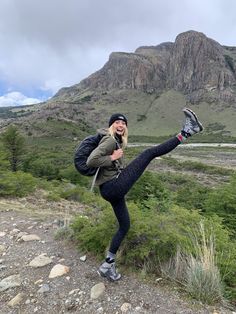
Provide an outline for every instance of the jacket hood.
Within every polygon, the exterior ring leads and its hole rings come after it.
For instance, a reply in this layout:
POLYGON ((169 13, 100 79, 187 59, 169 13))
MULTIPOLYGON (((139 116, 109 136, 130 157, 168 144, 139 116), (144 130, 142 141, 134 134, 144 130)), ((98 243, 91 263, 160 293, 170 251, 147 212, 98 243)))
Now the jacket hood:
POLYGON ((102 135, 108 135, 109 133, 108 134, 108 129, 106 128, 100 128, 102 129, 98 129, 97 132, 102 135))

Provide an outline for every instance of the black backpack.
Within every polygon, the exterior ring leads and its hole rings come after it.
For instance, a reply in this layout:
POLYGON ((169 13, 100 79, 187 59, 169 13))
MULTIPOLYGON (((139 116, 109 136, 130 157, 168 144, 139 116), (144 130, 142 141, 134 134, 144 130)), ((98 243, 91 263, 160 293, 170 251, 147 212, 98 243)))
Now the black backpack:
POLYGON ((94 167, 88 167, 86 163, 89 156, 93 150, 97 147, 103 136, 104 135, 97 133, 99 134, 89 136, 87 137, 80 143, 75 152, 74 160, 74 164, 78 172, 83 175, 88 176, 94 176, 98 168, 94 167))

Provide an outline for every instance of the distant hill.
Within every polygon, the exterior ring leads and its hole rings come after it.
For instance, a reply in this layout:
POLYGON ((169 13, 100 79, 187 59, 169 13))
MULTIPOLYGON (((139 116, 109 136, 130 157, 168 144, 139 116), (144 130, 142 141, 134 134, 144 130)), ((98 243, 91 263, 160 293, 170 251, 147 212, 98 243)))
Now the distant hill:
POLYGON ((129 131, 131 135, 142 136, 163 136, 173 134, 179 129, 182 119, 181 109, 186 105, 196 111, 205 125, 205 134, 214 134, 220 137, 225 136, 236 136, 235 120, 236 114, 236 47, 226 47, 196 31, 188 31, 178 35, 174 43, 169 42, 149 47, 145 46, 137 48, 134 53, 112 52, 107 63, 99 70, 75 85, 59 90, 55 96, 32 112, 30 116, 18 118, 18 123, 35 135, 40 133, 35 125, 49 121, 59 122, 70 123, 78 128, 82 128, 84 132, 106 125, 110 114, 116 112, 121 112, 127 115, 129 122, 129 131))

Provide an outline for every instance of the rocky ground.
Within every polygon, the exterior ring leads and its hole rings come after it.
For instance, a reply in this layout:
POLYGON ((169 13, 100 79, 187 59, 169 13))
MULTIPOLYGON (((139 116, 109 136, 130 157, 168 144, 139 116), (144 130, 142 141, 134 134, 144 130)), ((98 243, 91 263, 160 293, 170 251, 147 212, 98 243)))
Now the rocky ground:
POLYGON ((189 300, 175 289, 165 286, 161 278, 157 278, 153 283, 145 283, 132 274, 128 274, 125 270, 122 271, 123 277, 119 282, 113 283, 101 278, 97 273, 98 261, 80 251, 71 243, 55 239, 55 235, 58 231, 62 221, 69 219, 74 212, 83 211, 84 207, 74 203, 65 201, 56 203, 48 203, 44 200, 30 197, 29 198, 9 200, 0 199, 0 313, 4 314, 61 313, 118 313, 150 313, 165 314, 169 313, 200 314, 212 313, 217 314, 236 314, 232 310, 218 306, 214 307, 208 307, 194 301, 189 300))

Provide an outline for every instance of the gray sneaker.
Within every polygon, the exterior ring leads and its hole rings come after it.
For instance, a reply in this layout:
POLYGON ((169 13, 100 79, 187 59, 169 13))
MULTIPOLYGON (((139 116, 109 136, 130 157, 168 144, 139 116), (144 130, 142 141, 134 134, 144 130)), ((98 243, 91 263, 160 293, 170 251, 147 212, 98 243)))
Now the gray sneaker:
POLYGON ((185 123, 181 132, 184 136, 188 137, 200 132, 203 130, 203 126, 202 125, 198 119, 197 115, 190 109, 188 108, 184 108, 183 111, 185 115, 186 118, 185 123))
POLYGON ((121 278, 121 274, 120 274, 116 271, 115 262, 111 263, 104 262, 100 267, 99 266, 98 273, 103 277, 105 277, 112 281, 116 281, 120 279, 121 278))

